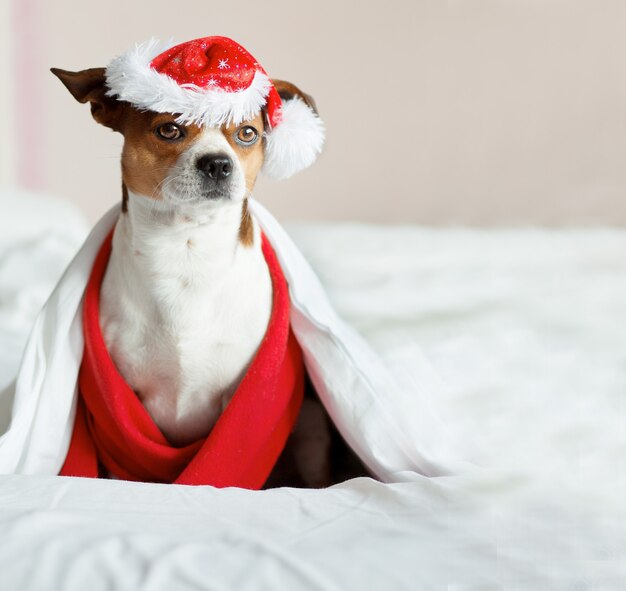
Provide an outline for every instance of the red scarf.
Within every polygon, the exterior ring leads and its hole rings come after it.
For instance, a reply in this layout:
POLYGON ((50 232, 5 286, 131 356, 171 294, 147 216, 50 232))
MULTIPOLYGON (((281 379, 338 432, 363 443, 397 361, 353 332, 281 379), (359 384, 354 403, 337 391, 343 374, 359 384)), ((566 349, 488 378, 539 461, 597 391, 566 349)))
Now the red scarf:
POLYGON ((99 477, 102 468, 120 478, 129 480, 257 489, 262 487, 273 468, 295 423, 302 402, 304 374, 301 351, 290 328, 290 305, 287 285, 274 252, 264 236, 262 247, 273 285, 273 306, 267 332, 247 372, 230 402, 207 437, 183 447, 174 447, 167 441, 138 398, 121 376, 108 353, 99 324, 99 302, 100 288, 110 255, 112 238, 111 234, 105 241, 96 259, 86 290, 83 312, 84 352, 79 375, 79 397, 76 419, 69 450, 60 474, 66 476, 99 477))

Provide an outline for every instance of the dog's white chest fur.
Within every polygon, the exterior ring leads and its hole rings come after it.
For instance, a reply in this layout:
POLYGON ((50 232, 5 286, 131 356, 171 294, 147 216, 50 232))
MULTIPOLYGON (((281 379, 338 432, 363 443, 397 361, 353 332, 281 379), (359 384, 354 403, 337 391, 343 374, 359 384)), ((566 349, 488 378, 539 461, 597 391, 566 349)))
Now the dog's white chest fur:
POLYGON ((153 419, 172 444, 183 445, 206 435, 226 406, 250 363, 266 331, 271 312, 272 288, 268 270, 260 246, 260 233, 255 223, 253 246, 243 246, 238 238, 242 202, 199 213, 191 207, 188 216, 179 207, 176 213, 162 208, 152 200, 138 196, 131 196, 128 213, 121 216, 115 229, 112 252, 101 290, 100 320, 106 344, 116 366, 139 397, 153 419))

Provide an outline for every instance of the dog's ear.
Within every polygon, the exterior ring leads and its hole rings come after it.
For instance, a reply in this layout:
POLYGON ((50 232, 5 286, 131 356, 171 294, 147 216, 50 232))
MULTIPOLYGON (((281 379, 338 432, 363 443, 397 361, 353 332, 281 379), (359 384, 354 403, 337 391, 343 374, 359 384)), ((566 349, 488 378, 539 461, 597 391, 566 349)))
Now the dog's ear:
POLYGON ((303 100, 308 107, 317 115, 318 111, 314 99, 309 95, 300 90, 298 87, 291 83, 283 80, 273 79, 272 82, 283 102, 291 100, 297 97, 303 100))
POLYGON ((76 100, 81 103, 90 103, 92 115, 97 122, 116 131, 120 131, 122 104, 113 97, 106 96, 107 86, 106 88, 105 68, 93 68, 75 72, 65 70, 57 68, 51 68, 51 72, 60 80, 76 100))

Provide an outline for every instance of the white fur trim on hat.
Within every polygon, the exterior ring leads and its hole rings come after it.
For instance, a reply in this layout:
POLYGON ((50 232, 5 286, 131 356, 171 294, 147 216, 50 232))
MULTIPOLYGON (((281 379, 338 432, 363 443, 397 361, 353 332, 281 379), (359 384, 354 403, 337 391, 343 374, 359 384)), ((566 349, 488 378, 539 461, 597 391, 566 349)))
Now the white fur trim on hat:
POLYGON ((325 134, 323 122, 315 112, 301 99, 297 97, 283 102, 282 121, 266 135, 266 148, 263 172, 274 179, 285 179, 308 167, 315 161, 323 146, 325 134))
POLYGON ((158 72, 150 66, 152 60, 166 50, 174 46, 174 43, 163 43, 153 40, 139 44, 124 54, 112 60, 106 70, 107 95, 126 101, 142 109, 151 110, 158 112, 179 114, 178 122, 202 125, 217 126, 228 124, 237 124, 255 117, 265 104, 272 83, 266 75, 257 70, 250 86, 242 91, 234 92, 226 92, 221 89, 209 90, 190 84, 180 85, 167 75, 158 72))

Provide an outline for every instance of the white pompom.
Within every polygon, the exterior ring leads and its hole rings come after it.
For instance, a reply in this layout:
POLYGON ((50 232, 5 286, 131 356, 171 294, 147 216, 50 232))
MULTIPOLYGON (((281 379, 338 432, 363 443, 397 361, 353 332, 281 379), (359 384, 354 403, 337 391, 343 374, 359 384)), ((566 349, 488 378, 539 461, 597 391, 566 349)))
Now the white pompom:
POLYGON ((323 122, 315 112, 297 97, 283 102, 283 114, 282 121, 267 136, 265 159, 263 172, 272 178, 280 180, 289 177, 313 164, 321 150, 324 142, 325 133, 323 122))

